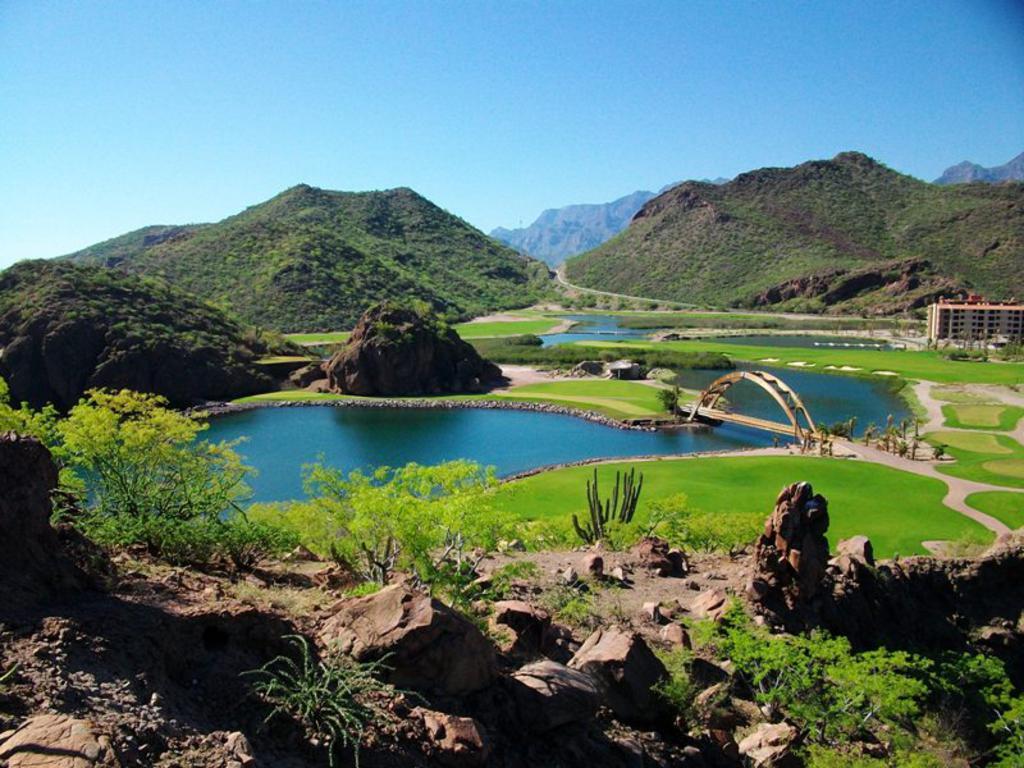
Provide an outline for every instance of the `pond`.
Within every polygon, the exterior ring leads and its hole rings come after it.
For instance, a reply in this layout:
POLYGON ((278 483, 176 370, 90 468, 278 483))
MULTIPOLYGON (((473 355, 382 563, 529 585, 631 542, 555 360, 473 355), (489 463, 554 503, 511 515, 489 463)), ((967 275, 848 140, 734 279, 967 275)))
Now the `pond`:
POLYGON ((650 336, 656 329, 638 329, 621 327, 619 323, 620 317, 613 315, 585 314, 559 316, 562 319, 577 322, 567 333, 546 334, 540 336, 543 342, 543 346, 551 346, 582 341, 610 341, 632 339, 644 339, 650 336))
POLYGON ((214 418, 204 437, 214 441, 247 438, 238 449, 259 474, 249 481, 257 501, 283 500, 302 497, 301 466, 320 460, 345 471, 416 462, 427 465, 462 458, 495 467, 499 474, 507 475, 546 465, 592 458, 682 454, 703 451, 717 451, 772 444, 770 434, 733 425, 712 429, 647 432, 616 429, 570 416, 531 412, 482 409, 406 409, 306 406, 258 409, 214 418))
MULTIPOLYGON (((855 376, 817 373, 790 367, 779 368, 761 363, 738 363, 736 368, 762 370, 776 375, 797 392, 817 423, 827 425, 857 417, 856 434, 861 434, 870 422, 883 427, 890 413, 897 423, 903 418, 912 418, 912 413, 904 400, 898 394, 898 383, 855 376)), ((747 415, 779 421, 785 419, 777 404, 758 386, 749 382, 742 382, 733 386, 726 395, 732 409, 747 415)), ((683 388, 701 390, 721 375, 723 371, 696 369, 679 372, 675 381, 683 388)))

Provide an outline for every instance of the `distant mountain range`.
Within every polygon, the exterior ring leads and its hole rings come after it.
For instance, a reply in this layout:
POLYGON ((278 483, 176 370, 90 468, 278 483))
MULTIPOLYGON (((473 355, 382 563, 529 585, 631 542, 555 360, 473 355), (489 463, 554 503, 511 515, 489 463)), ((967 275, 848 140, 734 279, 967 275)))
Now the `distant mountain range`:
MULTIPOLYGON (((566 258, 595 248, 625 229, 634 215, 646 202, 675 185, 670 183, 657 192, 637 191, 608 203, 571 205, 560 208, 546 210, 528 227, 515 229, 497 228, 490 232, 491 236, 523 253, 544 261, 554 267, 562 263, 566 258)), ((726 179, 704 180, 714 184, 726 183, 726 179)))
POLYGON ((722 185, 686 181, 646 202, 624 231, 596 249, 566 261, 566 276, 571 283, 606 291, 709 305, 760 306, 790 309, 890 312, 919 307, 935 296, 973 288, 998 299, 1024 295, 1024 184, 939 186, 895 172, 861 153, 845 152, 830 160, 811 161, 792 168, 766 168, 745 173, 722 185))
POLYGON ((386 299, 425 300, 439 312, 461 317, 528 305, 549 295, 549 272, 544 265, 503 245, 407 188, 370 192, 338 192, 300 185, 217 223, 180 226, 149 226, 63 257, 77 263, 102 265, 133 274, 161 277, 171 285, 227 309, 249 324, 287 332, 350 328, 369 304, 386 299))
POLYGON ((996 183, 1007 181, 1024 181, 1024 153, 1022 153, 1003 165, 988 168, 966 161, 960 163, 945 170, 935 183, 945 185, 977 182, 996 183))

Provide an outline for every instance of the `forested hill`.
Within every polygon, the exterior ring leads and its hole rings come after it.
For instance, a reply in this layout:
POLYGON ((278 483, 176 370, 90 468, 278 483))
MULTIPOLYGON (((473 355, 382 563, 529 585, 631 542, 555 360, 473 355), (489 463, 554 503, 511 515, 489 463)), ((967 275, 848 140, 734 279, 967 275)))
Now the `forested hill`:
POLYGON ((161 282, 124 274, 114 270, 50 260, 20 262, 0 273, 0 376, 7 381, 14 402, 26 401, 36 407, 51 403, 63 410, 72 407, 89 388, 130 389, 161 394, 175 405, 188 405, 208 399, 229 399, 268 389, 273 383, 255 362, 258 357, 279 350, 275 342, 227 317, 223 312, 161 282))
POLYGON ((375 192, 336 192, 300 185, 218 223, 180 227, 152 227, 119 237, 67 256, 74 261, 111 266, 132 273, 164 277, 170 284, 230 309, 246 322, 283 331, 335 330, 351 327, 368 304, 387 299, 422 299, 441 312, 462 316, 527 305, 546 295, 549 281, 546 267, 501 244, 407 188, 375 192))
POLYGON ((999 298, 1024 295, 1024 184, 938 186, 897 173, 862 154, 847 151, 830 160, 808 162, 792 168, 767 168, 748 172, 721 186, 687 181, 646 202, 626 230, 602 246, 567 261, 567 277, 572 283, 608 291, 695 303, 817 309, 831 308, 894 311, 922 305, 931 295, 965 287, 999 298))

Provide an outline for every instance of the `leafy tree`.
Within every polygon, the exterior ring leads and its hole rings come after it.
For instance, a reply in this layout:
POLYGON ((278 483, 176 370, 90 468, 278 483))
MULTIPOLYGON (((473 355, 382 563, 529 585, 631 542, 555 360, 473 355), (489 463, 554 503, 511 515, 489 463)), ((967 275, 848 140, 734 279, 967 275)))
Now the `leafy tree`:
POLYGON ((333 536, 328 544, 336 558, 356 567, 366 579, 386 584, 396 568, 409 569, 425 582, 436 582, 452 571, 463 573, 476 567, 470 551, 475 548, 491 550, 511 526, 510 514, 496 509, 491 502, 498 483, 492 469, 485 470, 469 461, 455 461, 433 466, 423 466, 413 463, 398 468, 382 467, 369 474, 358 471, 346 475, 339 470, 316 464, 307 469, 305 487, 314 504, 333 526, 333 536))
POLYGON ((295 545, 295 537, 280 527, 248 520, 239 504, 249 495, 244 480, 249 471, 230 443, 211 443, 198 439, 207 426, 198 418, 168 409, 162 397, 126 391, 112 392, 98 390, 90 392, 55 428, 60 440, 60 455, 67 465, 64 482, 70 488, 87 489, 78 502, 85 507, 71 518, 84 533, 101 545, 120 548, 141 543, 154 555, 174 563, 204 565, 219 557, 239 567, 249 568, 265 555, 287 550, 295 545))

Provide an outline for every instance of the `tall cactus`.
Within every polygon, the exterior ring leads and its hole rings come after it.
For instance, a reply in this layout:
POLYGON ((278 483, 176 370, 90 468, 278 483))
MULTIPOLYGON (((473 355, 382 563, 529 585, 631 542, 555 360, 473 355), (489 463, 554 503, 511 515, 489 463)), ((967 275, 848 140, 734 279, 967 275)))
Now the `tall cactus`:
POLYGON ((573 526, 578 536, 587 544, 593 544, 605 538, 609 530, 609 524, 616 521, 622 525, 632 521, 643 485, 643 477, 642 472, 637 483, 635 466, 623 476, 617 470, 612 497, 602 502, 600 496, 598 485, 598 472, 595 466, 592 480, 587 480, 586 489, 590 520, 581 526, 577 514, 572 515, 573 526))

